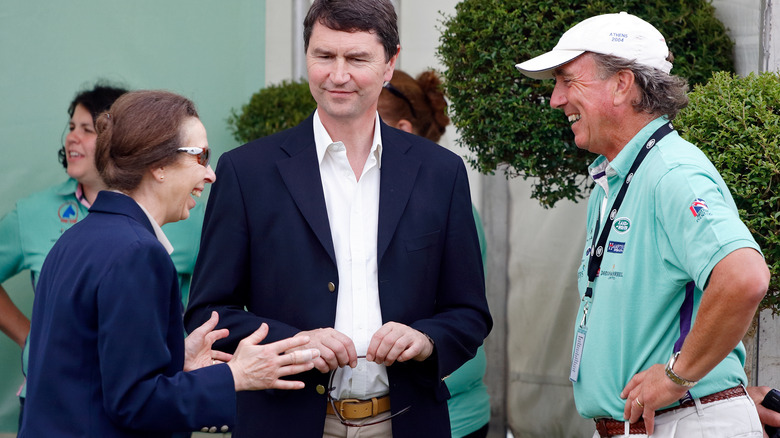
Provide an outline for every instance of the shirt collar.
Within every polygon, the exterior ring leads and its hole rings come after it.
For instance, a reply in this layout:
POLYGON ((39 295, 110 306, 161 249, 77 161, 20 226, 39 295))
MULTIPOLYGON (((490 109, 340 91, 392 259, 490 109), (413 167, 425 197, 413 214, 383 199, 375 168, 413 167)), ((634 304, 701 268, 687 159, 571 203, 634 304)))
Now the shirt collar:
POLYGON ((66 181, 61 184, 57 189, 57 194, 61 196, 65 196, 72 195, 78 200, 80 204, 89 209, 91 205, 83 194, 83 189, 82 184, 75 179, 70 176, 66 181))
POLYGON ((89 208, 91 207, 91 203, 88 200, 84 194, 83 187, 84 186, 80 183, 79 183, 76 188, 75 195, 77 199, 84 207, 89 208))
POLYGON ((597 158, 589 167, 589 172, 592 178, 596 181, 605 171, 607 178, 618 174, 621 178, 626 176, 633 164, 635 158, 641 149, 653 133, 661 126, 669 121, 665 116, 661 116, 650 122, 637 133, 622 149, 614 159, 610 162, 602 155, 597 158))
MULTIPOLYGON (((313 124, 315 143, 317 152, 318 162, 321 166, 324 157, 329 148, 341 148, 345 147, 341 141, 333 141, 322 123, 317 110, 316 109, 313 119, 313 124)), ((377 167, 381 169, 382 142, 380 120, 378 114, 375 117, 375 124, 371 150, 370 155, 374 157, 377 163, 377 167)))
MULTIPOLYGON (((163 246, 169 255, 173 253, 174 249, 172 245, 166 236, 161 228, 151 214, 146 210, 144 206, 136 201, 137 204, 145 214, 149 220, 153 228, 155 235, 158 240, 163 246)), ((118 193, 125 193, 114 190, 118 193)))
POLYGON ((71 195, 75 195, 79 182, 75 179, 70 177, 57 188, 57 194, 63 196, 71 195))

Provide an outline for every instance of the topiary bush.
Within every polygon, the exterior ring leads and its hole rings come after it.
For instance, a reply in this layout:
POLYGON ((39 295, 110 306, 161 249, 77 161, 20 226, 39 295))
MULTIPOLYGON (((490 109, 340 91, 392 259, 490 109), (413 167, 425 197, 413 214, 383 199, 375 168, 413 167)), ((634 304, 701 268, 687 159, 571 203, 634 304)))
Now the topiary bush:
POLYGON ((234 108, 227 121, 229 130, 237 141, 243 143, 278 132, 285 129, 295 126, 311 114, 316 108, 316 103, 311 94, 307 81, 285 81, 278 84, 270 85, 260 90, 252 95, 248 104, 244 105, 238 113, 234 108))
POLYGON ((680 113, 675 122, 675 126, 685 138, 695 144, 709 157, 728 185, 743 220, 762 249, 772 275, 769 291, 762 304, 762 308, 771 308, 776 314, 780 305, 780 199, 780 77, 775 73, 752 74, 742 79, 731 73, 720 72, 714 74, 710 81, 690 92, 690 105, 680 113))
POLYGON ((588 165, 596 156, 577 149, 568 123, 562 111, 550 109, 549 102, 555 81, 530 80, 517 71, 514 65, 552 49, 561 35, 579 21, 594 15, 624 11, 637 15, 657 27, 664 36, 675 57, 673 73, 688 78, 691 85, 705 82, 713 71, 733 71, 732 50, 733 44, 721 22, 716 19, 713 6, 706 0, 674 1, 646 0, 595 1, 567 0, 465 0, 457 4, 455 16, 443 16, 443 27, 437 54, 446 69, 442 74, 449 99, 453 122, 460 134, 459 143, 474 153, 471 164, 482 173, 493 173, 500 165, 507 164, 507 176, 537 177, 531 196, 550 208, 560 199, 578 200, 586 195, 588 165))

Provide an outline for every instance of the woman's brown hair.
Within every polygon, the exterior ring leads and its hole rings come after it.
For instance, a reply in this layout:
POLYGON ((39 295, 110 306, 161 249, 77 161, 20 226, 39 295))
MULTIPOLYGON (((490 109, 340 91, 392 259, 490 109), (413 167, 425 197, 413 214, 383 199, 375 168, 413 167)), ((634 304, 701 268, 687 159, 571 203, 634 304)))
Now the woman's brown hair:
POLYGON ((96 167, 108 188, 126 192, 130 192, 136 189, 147 171, 155 167, 164 167, 177 161, 177 150, 181 146, 180 127, 188 117, 199 117, 192 101, 184 97, 167 91, 153 90, 142 90, 125 93, 109 109, 96 119, 96 129, 98 133, 96 144, 96 167))
POLYGON ((424 71, 415 79, 403 71, 396 69, 390 83, 393 88, 386 87, 381 92, 378 104, 378 112, 385 122, 394 126, 402 119, 410 121, 413 128, 413 133, 437 142, 445 131, 450 121, 446 111, 447 105, 442 88, 441 81, 433 70, 424 71))

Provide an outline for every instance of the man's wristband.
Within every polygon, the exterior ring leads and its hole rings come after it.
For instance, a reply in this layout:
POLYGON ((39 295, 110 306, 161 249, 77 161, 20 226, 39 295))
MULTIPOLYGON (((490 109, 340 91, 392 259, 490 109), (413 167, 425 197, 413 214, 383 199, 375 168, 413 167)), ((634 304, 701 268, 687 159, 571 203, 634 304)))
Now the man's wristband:
POLYGON ((679 352, 674 353, 667 364, 665 370, 667 377, 671 380, 676 384, 687 388, 691 388, 699 382, 685 379, 681 377, 674 372, 673 367, 680 352, 679 352))

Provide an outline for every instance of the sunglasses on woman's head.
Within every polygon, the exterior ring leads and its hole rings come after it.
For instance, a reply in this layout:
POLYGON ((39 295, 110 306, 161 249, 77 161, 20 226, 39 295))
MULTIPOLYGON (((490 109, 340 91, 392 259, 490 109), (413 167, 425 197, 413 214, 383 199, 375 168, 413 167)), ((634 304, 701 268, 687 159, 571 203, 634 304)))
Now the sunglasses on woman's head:
POLYGON ((395 87, 388 81, 384 83, 383 88, 387 89, 390 93, 406 102, 409 108, 413 118, 417 117, 413 104, 405 94, 395 87))

